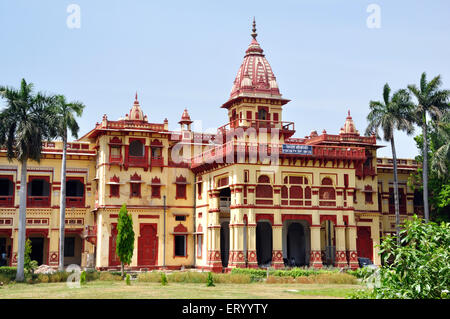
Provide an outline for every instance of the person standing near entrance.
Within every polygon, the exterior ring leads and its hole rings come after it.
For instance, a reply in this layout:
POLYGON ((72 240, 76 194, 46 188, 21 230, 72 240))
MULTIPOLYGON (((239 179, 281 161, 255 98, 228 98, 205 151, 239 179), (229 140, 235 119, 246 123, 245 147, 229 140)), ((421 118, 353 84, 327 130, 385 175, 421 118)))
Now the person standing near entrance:
POLYGON ((5 266, 7 265, 6 252, 5 250, 2 250, 0 256, 0 266, 5 266))

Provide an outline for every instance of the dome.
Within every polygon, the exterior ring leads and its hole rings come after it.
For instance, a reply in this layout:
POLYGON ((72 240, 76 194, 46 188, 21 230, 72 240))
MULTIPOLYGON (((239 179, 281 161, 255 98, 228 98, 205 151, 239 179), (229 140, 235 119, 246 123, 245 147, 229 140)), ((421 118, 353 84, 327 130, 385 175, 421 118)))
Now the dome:
POLYGON ((262 49, 256 39, 257 34, 256 33, 255 20, 253 26, 252 40, 246 52, 243 63, 241 65, 234 81, 230 96, 230 100, 236 97, 242 96, 255 97, 282 98, 276 80, 276 79, 271 67, 264 54, 262 49))
POLYGON ((191 124, 192 122, 192 121, 189 114, 187 109, 185 108, 180 121, 179 123, 182 124, 191 124))
POLYGON ((136 94, 134 104, 130 110, 129 114, 126 115, 126 120, 141 121, 147 121, 147 116, 143 114, 142 110, 140 107, 138 100, 137 93, 136 94))
POLYGON ((340 134, 350 134, 359 135, 359 132, 356 128, 352 118, 350 114, 350 110, 348 110, 348 115, 345 122, 344 127, 340 129, 340 134))

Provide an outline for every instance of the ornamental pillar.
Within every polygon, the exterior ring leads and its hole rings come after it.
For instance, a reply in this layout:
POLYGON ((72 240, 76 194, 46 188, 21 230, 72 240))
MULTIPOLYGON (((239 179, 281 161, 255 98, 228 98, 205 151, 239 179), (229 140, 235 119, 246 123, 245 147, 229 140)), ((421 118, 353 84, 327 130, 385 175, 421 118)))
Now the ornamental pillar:
POLYGON ((312 224, 310 227, 310 259, 309 266, 320 269, 323 265, 321 255, 321 241, 320 232, 321 228, 320 221, 320 216, 318 210, 312 214, 312 224))
POLYGON ((337 214, 337 225, 335 225, 336 245, 335 266, 340 268, 344 268, 348 267, 346 255, 345 234, 345 226, 342 219, 342 213, 337 214))
POLYGON ((247 267, 250 268, 258 268, 257 258, 256 251, 256 226, 257 226, 255 218, 256 217, 252 209, 249 209, 248 213, 247 236, 247 267))
POLYGON ((357 258, 357 249, 356 244, 357 234, 356 230, 357 230, 354 220, 354 216, 352 222, 349 218, 349 224, 346 228, 347 236, 348 239, 347 256, 349 263, 349 267, 352 269, 357 269, 359 266, 357 258))
POLYGON ((274 224, 272 227, 272 234, 273 238, 272 249, 272 267, 277 268, 283 268, 284 266, 283 256, 282 245, 282 224, 274 224))
MULTIPOLYGON (((245 258, 243 244, 244 228, 244 224, 233 224, 233 234, 230 234, 230 239, 233 237, 233 246, 232 251, 230 248, 229 260, 228 267, 234 268, 238 267, 245 268, 245 258)), ((230 244, 232 244, 230 240, 230 244)))
POLYGON ((315 208, 317 209, 319 206, 319 186, 313 186, 311 187, 312 191, 312 206, 313 210, 315 208))
POLYGON ((220 248, 220 231, 221 227, 219 223, 219 212, 211 212, 210 215, 210 223, 208 227, 208 230, 210 234, 210 245, 208 251, 207 259, 207 263, 211 270, 215 272, 221 272, 222 268, 222 264, 220 248))

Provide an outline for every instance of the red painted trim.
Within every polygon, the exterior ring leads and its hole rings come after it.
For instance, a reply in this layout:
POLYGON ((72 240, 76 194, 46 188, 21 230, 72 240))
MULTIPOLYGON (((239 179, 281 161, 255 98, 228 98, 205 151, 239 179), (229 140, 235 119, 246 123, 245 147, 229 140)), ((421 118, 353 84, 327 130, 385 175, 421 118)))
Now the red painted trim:
POLYGON ((308 221, 311 226, 312 222, 312 217, 311 215, 293 214, 282 214, 282 221, 284 224, 284 221, 289 219, 298 220, 304 220, 308 221))
POLYGON ((261 214, 257 213, 256 216, 256 222, 260 221, 261 220, 269 220, 273 226, 274 222, 274 215, 272 214, 261 214))
POLYGON ((322 221, 326 221, 328 220, 333 222, 336 227, 337 223, 337 219, 336 215, 320 215, 320 223, 324 222, 322 221))

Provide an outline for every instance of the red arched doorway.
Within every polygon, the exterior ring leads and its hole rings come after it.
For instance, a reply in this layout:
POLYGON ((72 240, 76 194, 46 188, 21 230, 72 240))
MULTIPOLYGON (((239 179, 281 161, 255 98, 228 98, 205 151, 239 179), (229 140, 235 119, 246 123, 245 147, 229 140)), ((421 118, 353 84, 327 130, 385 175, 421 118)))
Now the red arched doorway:
POLYGON ((357 249, 358 257, 363 257, 368 258, 373 261, 373 242, 371 236, 371 231, 370 226, 358 226, 357 229, 357 249))
POLYGON ((140 224, 140 235, 138 241, 138 266, 144 266, 157 265, 158 247, 157 224, 140 224))
POLYGON ((117 224, 115 224, 117 223, 111 224, 111 234, 109 240, 109 266, 116 266, 120 265, 120 261, 118 255, 117 257, 116 248, 117 228, 117 224))

